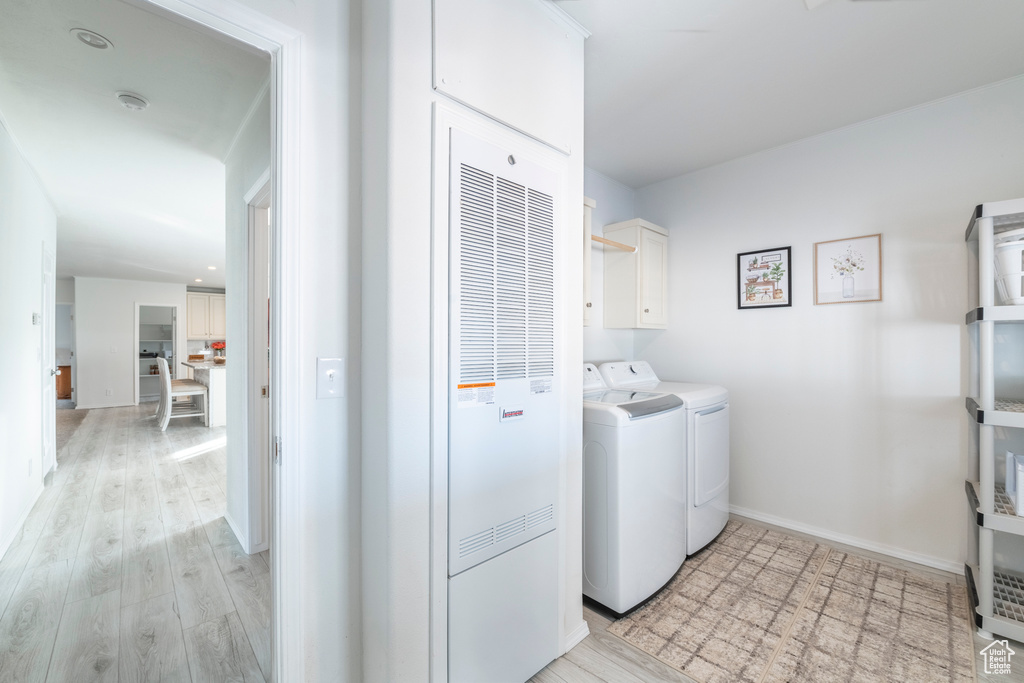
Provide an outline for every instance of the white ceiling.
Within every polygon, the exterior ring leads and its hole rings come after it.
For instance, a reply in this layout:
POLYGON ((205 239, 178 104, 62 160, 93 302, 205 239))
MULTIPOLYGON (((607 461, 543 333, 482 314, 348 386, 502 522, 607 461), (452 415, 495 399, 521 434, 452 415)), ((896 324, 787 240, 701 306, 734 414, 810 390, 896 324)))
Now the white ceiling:
POLYGON ((203 286, 224 287, 224 159, 238 129, 269 78, 269 58, 118 0, 0 0, 0 115, 54 203, 58 216, 57 277, 88 276, 194 284, 194 278, 203 278, 203 286), (114 49, 100 50, 84 45, 68 31, 85 27, 111 40, 114 49), (129 112, 114 97, 119 90, 141 93, 151 104, 145 112, 129 112))
POLYGON ((557 4, 593 33, 586 43, 585 115, 585 165, 634 188, 1024 74, 1024 2, 1016 0, 702 0, 557 0, 557 4))

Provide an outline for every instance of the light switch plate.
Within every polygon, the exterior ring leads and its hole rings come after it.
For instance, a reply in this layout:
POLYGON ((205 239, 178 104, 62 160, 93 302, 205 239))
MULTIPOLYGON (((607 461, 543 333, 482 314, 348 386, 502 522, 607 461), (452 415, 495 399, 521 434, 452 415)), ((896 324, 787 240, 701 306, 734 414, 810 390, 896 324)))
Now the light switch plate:
POLYGON ((345 394, 345 358, 317 358, 317 398, 342 398, 345 394))

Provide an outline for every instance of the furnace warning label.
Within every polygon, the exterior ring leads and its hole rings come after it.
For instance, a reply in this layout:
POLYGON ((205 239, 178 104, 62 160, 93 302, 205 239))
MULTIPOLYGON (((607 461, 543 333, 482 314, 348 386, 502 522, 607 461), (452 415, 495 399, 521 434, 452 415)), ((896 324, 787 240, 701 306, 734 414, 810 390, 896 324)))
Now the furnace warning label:
POLYGON ((549 378, 531 379, 530 382, 530 390, 531 394, 540 394, 552 392, 552 378, 548 377, 549 378))
POLYGON ((487 405, 494 405, 494 400, 495 382, 487 383, 463 384, 457 385, 457 403, 459 408, 463 408, 487 405))

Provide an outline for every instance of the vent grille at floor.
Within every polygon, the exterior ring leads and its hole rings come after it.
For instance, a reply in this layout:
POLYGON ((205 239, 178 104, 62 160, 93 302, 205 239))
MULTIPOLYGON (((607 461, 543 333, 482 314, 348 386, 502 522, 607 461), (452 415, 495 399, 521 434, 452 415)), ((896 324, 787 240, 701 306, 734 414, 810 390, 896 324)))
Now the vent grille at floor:
POLYGON ((553 503, 537 510, 474 534, 459 541, 459 558, 465 557, 489 547, 506 541, 518 535, 552 520, 553 516, 553 503))

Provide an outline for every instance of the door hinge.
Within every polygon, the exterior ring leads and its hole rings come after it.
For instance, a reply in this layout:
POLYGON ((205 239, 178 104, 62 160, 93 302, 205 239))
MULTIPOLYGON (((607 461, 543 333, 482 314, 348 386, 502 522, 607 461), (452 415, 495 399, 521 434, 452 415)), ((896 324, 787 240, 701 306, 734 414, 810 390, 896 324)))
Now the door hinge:
POLYGON ((274 437, 274 464, 280 464, 281 457, 283 448, 282 445, 282 441, 280 437, 274 437))

